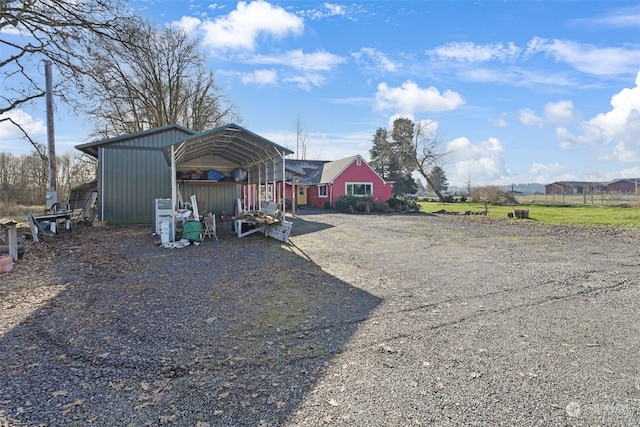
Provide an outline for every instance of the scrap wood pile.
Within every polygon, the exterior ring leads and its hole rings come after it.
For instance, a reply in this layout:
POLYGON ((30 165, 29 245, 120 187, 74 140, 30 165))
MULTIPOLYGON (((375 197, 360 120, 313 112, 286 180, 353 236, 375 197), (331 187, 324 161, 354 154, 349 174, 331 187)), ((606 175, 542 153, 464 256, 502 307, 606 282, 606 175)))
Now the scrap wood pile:
POLYGON ((270 225, 279 224, 281 221, 282 215, 280 210, 277 210, 272 214, 261 211, 249 212, 244 212, 238 215, 239 218, 244 219, 252 220, 258 223, 270 225))

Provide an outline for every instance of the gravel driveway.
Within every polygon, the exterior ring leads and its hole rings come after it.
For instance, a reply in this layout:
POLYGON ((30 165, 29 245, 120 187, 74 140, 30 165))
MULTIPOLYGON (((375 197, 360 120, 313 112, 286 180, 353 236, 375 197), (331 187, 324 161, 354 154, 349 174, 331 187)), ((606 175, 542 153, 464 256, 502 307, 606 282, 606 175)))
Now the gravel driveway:
POLYGON ((295 221, 290 245, 256 234, 237 240, 227 223, 218 225, 219 240, 181 249, 160 249, 149 227, 78 228, 50 243, 29 246, 30 253, 8 273, 0 275, 0 426, 115 426, 262 426, 567 425, 640 425, 640 243, 640 229, 586 228, 541 225, 534 222, 447 215, 359 216, 302 211, 295 221))

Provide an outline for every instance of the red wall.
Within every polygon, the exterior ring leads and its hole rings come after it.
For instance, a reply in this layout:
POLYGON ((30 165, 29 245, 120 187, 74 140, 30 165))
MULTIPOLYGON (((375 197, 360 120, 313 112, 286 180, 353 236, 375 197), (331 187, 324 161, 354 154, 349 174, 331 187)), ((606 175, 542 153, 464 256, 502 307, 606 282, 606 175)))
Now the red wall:
POLYGON ((640 188, 640 182, 636 188, 636 185, 634 182, 626 181, 620 181, 608 185, 608 192, 635 193, 637 188, 640 188))
MULTIPOLYGON (((327 183, 327 197, 318 197, 318 185, 311 185, 307 186, 307 203, 317 208, 322 208, 325 201, 330 200, 333 207, 336 200, 345 194, 345 185, 347 182, 372 183, 373 189, 373 198, 376 202, 381 203, 389 200, 392 196, 392 184, 384 182, 363 159, 360 165, 354 160, 334 181, 333 185, 327 183)), ((291 199, 292 195, 292 190, 291 185, 286 185, 286 198, 291 199)))

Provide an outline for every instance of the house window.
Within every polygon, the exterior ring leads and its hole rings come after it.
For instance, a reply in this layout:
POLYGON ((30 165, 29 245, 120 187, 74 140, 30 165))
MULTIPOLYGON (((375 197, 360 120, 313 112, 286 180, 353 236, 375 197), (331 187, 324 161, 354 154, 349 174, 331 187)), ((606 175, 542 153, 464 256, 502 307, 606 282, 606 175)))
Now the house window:
POLYGON ((347 195, 362 197, 368 197, 373 195, 372 187, 373 188, 372 183, 346 183, 345 192, 346 196, 347 195))
POLYGON ((362 161, 360 157, 357 157, 356 161, 356 165, 359 166, 361 166, 361 163, 362 161))
POLYGON ((325 184, 323 185, 319 185, 318 188, 318 197, 324 198, 328 197, 327 192, 327 185, 325 184))

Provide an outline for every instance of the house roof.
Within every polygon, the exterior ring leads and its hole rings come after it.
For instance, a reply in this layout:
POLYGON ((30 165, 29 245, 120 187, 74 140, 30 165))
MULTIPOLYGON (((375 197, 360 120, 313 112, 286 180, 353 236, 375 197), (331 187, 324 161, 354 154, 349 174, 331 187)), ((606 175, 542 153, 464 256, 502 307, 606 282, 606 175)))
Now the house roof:
POLYGON ((601 182, 581 181, 557 181, 546 185, 549 186, 557 185, 574 186, 581 186, 600 185, 605 185, 607 184, 601 182))
POLYGON ((610 182, 607 184, 611 184, 621 182, 640 183, 640 178, 625 178, 621 179, 617 179, 610 182))
POLYGON ((171 130, 178 130, 188 134, 197 134, 197 132, 182 126, 174 124, 138 132, 95 141, 75 146, 75 148, 83 152, 96 158, 98 157, 98 148, 102 146, 121 142, 133 139, 152 135, 165 132, 171 130))
POLYGON ((300 175, 296 183, 309 185, 326 184, 332 183, 335 179, 357 159, 359 155, 349 157, 333 161, 320 161, 298 160, 287 160, 287 168, 294 167, 301 169, 305 174, 300 175))
POLYGON ((352 163, 359 157, 359 155, 355 155, 350 157, 330 162, 324 165, 320 178, 319 183, 331 183, 352 163))
POLYGON ((298 176, 297 179, 296 184, 304 184, 309 185, 314 184, 318 184, 322 173, 323 166, 328 163, 328 161, 310 160, 304 160, 292 159, 286 161, 286 168, 298 176), (294 167, 296 171, 293 170, 294 167))
POLYGON ((249 168, 273 159, 292 154, 292 151, 254 133, 236 124, 228 124, 211 130, 199 133, 165 145, 163 149, 167 162, 171 162, 171 147, 174 147, 176 163, 181 163, 196 159, 205 155, 217 156, 239 165, 245 168, 249 168))

